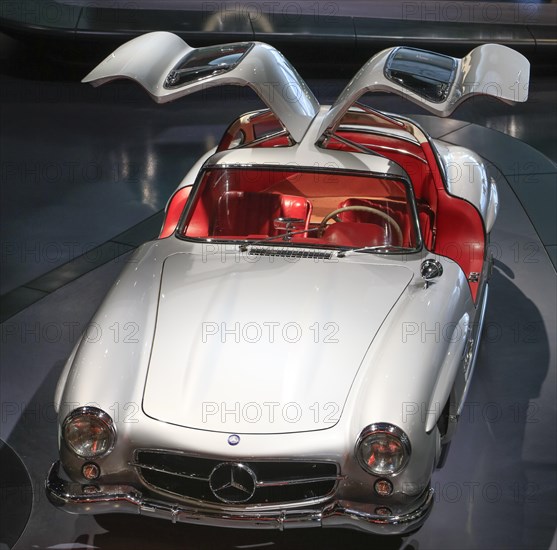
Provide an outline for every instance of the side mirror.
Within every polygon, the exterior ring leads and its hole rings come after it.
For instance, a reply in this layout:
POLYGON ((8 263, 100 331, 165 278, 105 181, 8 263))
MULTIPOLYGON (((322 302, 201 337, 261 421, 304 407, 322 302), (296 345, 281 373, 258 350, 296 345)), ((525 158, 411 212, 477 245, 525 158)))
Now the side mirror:
POLYGON ((436 260, 428 259, 421 263, 420 273, 425 282, 424 288, 427 289, 431 281, 439 277, 443 274, 443 268, 440 262, 436 260))

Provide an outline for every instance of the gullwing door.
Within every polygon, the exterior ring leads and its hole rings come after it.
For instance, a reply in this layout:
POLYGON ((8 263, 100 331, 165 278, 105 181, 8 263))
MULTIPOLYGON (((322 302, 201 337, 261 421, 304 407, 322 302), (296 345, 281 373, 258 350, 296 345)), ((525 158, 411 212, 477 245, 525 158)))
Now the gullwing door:
POLYGON ((81 81, 97 86, 115 79, 126 78, 139 82, 156 102, 165 103, 189 94, 218 85, 235 85, 251 87, 274 113, 296 142, 300 141, 319 110, 319 103, 307 85, 281 53, 271 46, 258 42, 244 42, 197 48, 193 48, 176 35, 168 32, 153 32, 138 37, 124 44, 112 53, 81 81))
POLYGON ((510 48, 495 44, 487 44, 475 48, 467 55, 461 59, 419 49, 404 47, 389 48, 380 52, 371 58, 358 72, 345 88, 321 123, 319 134, 333 130, 349 108, 366 92, 389 92, 397 94, 417 104, 438 116, 447 117, 464 101, 475 95, 489 95, 509 103, 526 101, 528 95, 529 73, 529 62, 522 54, 510 48))

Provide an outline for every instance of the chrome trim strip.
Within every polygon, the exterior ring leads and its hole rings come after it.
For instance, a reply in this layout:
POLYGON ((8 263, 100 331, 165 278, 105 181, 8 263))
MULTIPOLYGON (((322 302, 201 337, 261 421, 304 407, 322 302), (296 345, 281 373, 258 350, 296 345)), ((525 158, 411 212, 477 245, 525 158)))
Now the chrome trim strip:
MULTIPOLYGON (((378 129, 379 127, 368 126, 352 124, 341 124, 334 132, 343 131, 355 131, 368 134, 387 137, 408 142, 419 147, 421 143, 407 130, 403 128, 398 130, 400 132, 406 132, 412 137, 404 136, 399 134, 386 131, 382 131, 378 129)), ((394 121, 394 119, 388 119, 394 121)))
MULTIPOLYGON (((263 480, 255 482, 257 488, 286 486, 323 481, 334 481, 335 483, 331 490, 325 494, 315 497, 294 501, 284 501, 268 504, 254 503, 244 505, 239 511, 272 509, 280 505, 285 510, 302 504, 306 506, 320 504, 330 500, 338 486, 338 482, 343 480, 347 477, 339 474, 340 470, 338 463, 329 460, 310 461, 315 464, 327 465, 334 464, 337 476, 325 476, 317 478, 304 478, 267 481, 263 480)), ((140 463, 137 459, 138 454, 142 452, 164 455, 170 455, 187 458, 195 458, 216 461, 224 459, 186 453, 182 451, 141 448, 134 451, 134 461, 128 461, 129 465, 138 468, 144 467, 150 470, 194 480, 209 483, 209 479, 191 474, 175 472, 140 463)), ((142 484, 161 495, 171 495, 190 505, 200 506, 210 509, 215 508, 215 503, 198 499, 190 496, 164 489, 147 481, 139 470, 137 473, 138 477, 142 484)), ((285 463, 289 464, 296 463, 308 463, 308 460, 300 459, 288 459, 258 458, 251 462, 270 463, 285 463)), ((250 460, 245 460, 246 464, 250 464, 250 460)), ((231 507, 227 505, 227 510, 231 511, 231 507)))
POLYGON ((280 242, 275 245, 269 245, 261 246, 261 245, 246 243, 248 255, 257 256, 268 256, 307 259, 318 259, 329 260, 333 257, 336 250, 320 249, 318 247, 309 249, 296 246, 298 243, 294 242, 289 247, 285 247, 280 242))
MULTIPOLYGON (((360 176, 372 178, 395 180, 404 180, 407 176, 406 171, 400 166, 395 164, 400 170, 398 173, 393 170, 388 173, 362 169, 341 168, 314 166, 274 165, 255 163, 220 163, 212 158, 209 158, 200 171, 199 179, 202 178, 204 172, 210 169, 247 169, 267 171, 290 172, 303 172, 329 174, 336 174, 350 176, 360 176)), ((411 183, 405 182, 409 185, 411 183)))
MULTIPOLYGON (((280 479, 272 481, 258 480, 256 483, 256 487, 276 487, 302 484, 315 483, 323 481, 333 481, 337 482, 346 479, 346 476, 342 476, 327 476, 311 478, 280 479)), ((137 462, 128 462, 129 465, 137 468, 141 468, 166 474, 198 481, 209 482, 210 478, 199 476, 195 474, 188 474, 184 472, 173 471, 137 462)))
MULTIPOLYGON (((146 448, 142 447, 134 449, 134 456, 141 452, 147 452, 155 454, 160 454, 171 455, 208 460, 212 460, 216 462, 228 460, 225 457, 212 455, 209 456, 204 454, 188 452, 180 450, 155 448, 146 448)), ((263 457, 254 457, 250 460, 243 459, 246 462, 257 462, 280 463, 284 462, 289 464, 294 463, 330 464, 334 464, 338 472, 339 468, 338 463, 330 459, 320 459, 316 460, 300 458, 285 458, 263 457)))
POLYGON ((335 139, 340 142, 351 147, 358 149, 361 153, 373 155, 378 156, 383 158, 387 158, 386 156, 373 150, 373 149, 344 137, 342 137, 335 133, 329 133, 327 132, 323 134, 323 139, 317 144, 324 149, 327 149, 326 145, 323 145, 327 139, 329 141, 335 139))
POLYGON ((473 337, 474 338, 471 359, 468 368, 467 378, 460 403, 457 412, 457 417, 461 415, 462 410, 466 401, 467 394, 469 390, 473 375, 474 368, 476 363, 479 347, 480 340, 479 336, 482 330, 485 314, 487 304, 488 292, 488 283, 486 283, 483 290, 483 294, 479 314, 479 318, 477 324, 477 329, 473 337))
MULTIPOLYGON (((381 145, 373 145, 372 147, 379 149, 398 152, 399 153, 408 156, 412 157, 427 165, 428 165, 427 161, 424 159, 415 154, 399 148, 381 145)), ((392 161, 395 162, 397 161, 392 161)))
POLYGON ((128 464, 137 468, 141 468, 166 474, 189 479, 199 481, 209 482, 209 478, 202 477, 195 474, 189 474, 182 472, 173 471, 160 468, 153 466, 135 462, 129 462, 128 464))
POLYGON ((361 102, 357 99, 352 106, 348 108, 347 112, 358 112, 357 109, 359 109, 364 112, 374 115, 386 121, 402 127, 405 125, 399 122, 393 114, 383 111, 376 110, 368 105, 361 102))
POLYGON ((336 486, 326 495, 293 501, 284 501, 276 503, 246 503, 241 505, 227 504, 220 502, 213 502, 183 495, 178 493, 163 489, 148 482, 141 478, 143 485, 153 492, 165 499, 174 498, 174 501, 182 505, 195 507, 197 509, 201 508, 213 511, 224 510, 228 513, 243 513, 273 511, 280 507, 283 510, 289 510, 297 508, 301 506, 312 506, 321 505, 330 501, 335 492, 336 486))
POLYGON ((290 479, 270 481, 257 481, 256 486, 259 487, 272 487, 289 486, 293 485, 315 483, 320 482, 333 481, 337 482, 346 479, 346 476, 323 476, 325 477, 313 478, 306 478, 290 479))
POLYGON ((414 509, 407 513, 399 515, 383 516, 375 514, 375 505, 368 503, 357 503, 340 500, 332 502, 321 507, 299 504, 299 508, 286 510, 280 505, 271 510, 234 511, 224 508, 210 509, 198 506, 194 507, 171 502, 166 502, 144 497, 142 493, 133 487, 125 485, 84 485, 59 478, 60 462, 56 461, 51 467, 45 485, 46 494, 51 503, 69 513, 89 514, 112 513, 133 513, 183 522, 223 527, 279 529, 302 527, 342 527, 380 534, 403 534, 416 529, 422 525, 432 509, 434 491, 429 487, 419 498, 414 509))
POLYGON ((247 148, 254 147, 264 142, 273 138, 284 136, 288 137, 290 144, 286 146, 281 147, 292 147, 295 143, 290 135, 286 129, 284 129, 279 131, 265 135, 250 142, 249 143, 240 145, 237 149, 243 148, 247 148))

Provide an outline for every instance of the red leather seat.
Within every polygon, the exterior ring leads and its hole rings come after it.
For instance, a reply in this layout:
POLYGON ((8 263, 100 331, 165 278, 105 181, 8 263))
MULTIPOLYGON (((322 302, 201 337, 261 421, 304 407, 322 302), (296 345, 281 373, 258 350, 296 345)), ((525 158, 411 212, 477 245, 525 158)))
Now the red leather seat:
POLYGON ((391 243, 389 235, 385 235, 384 226, 371 223, 349 222, 343 222, 341 223, 335 223, 327 227, 323 234, 323 239, 330 244, 339 246, 362 247, 382 245, 391 243))
MULTIPOLYGON (((345 211, 338 214, 337 217, 343 222, 368 223, 377 223, 382 224, 382 218, 376 214, 368 211, 345 211)), ((371 207, 380 210, 383 208, 375 201, 367 199, 350 198, 339 203, 337 208, 343 208, 351 206, 358 206, 371 207)))
POLYGON ((274 219, 281 217, 298 218, 304 220, 304 228, 308 226, 311 213, 311 203, 306 199, 302 197, 272 193, 263 193, 243 191, 227 191, 218 200, 211 233, 214 236, 247 236, 251 235, 272 236, 276 234, 274 227, 274 219))
POLYGON ((312 203, 303 197, 288 195, 280 195, 281 199, 281 207, 282 217, 295 218, 304 220, 304 228, 307 229, 310 221, 312 210, 312 203))

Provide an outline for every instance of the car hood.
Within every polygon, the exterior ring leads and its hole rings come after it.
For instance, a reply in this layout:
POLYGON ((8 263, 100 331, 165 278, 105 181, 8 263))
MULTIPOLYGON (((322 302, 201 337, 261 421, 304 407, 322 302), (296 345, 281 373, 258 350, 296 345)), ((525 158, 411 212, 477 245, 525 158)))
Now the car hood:
POLYGON ((365 354, 380 326, 412 278, 412 271, 402 266, 362 263, 347 259, 332 261, 270 257, 245 258, 220 256, 215 258, 181 253, 168 257, 164 263, 156 328, 143 399, 144 413, 158 420, 192 428, 231 433, 280 433, 308 431, 332 427, 339 419, 352 384, 365 354))

